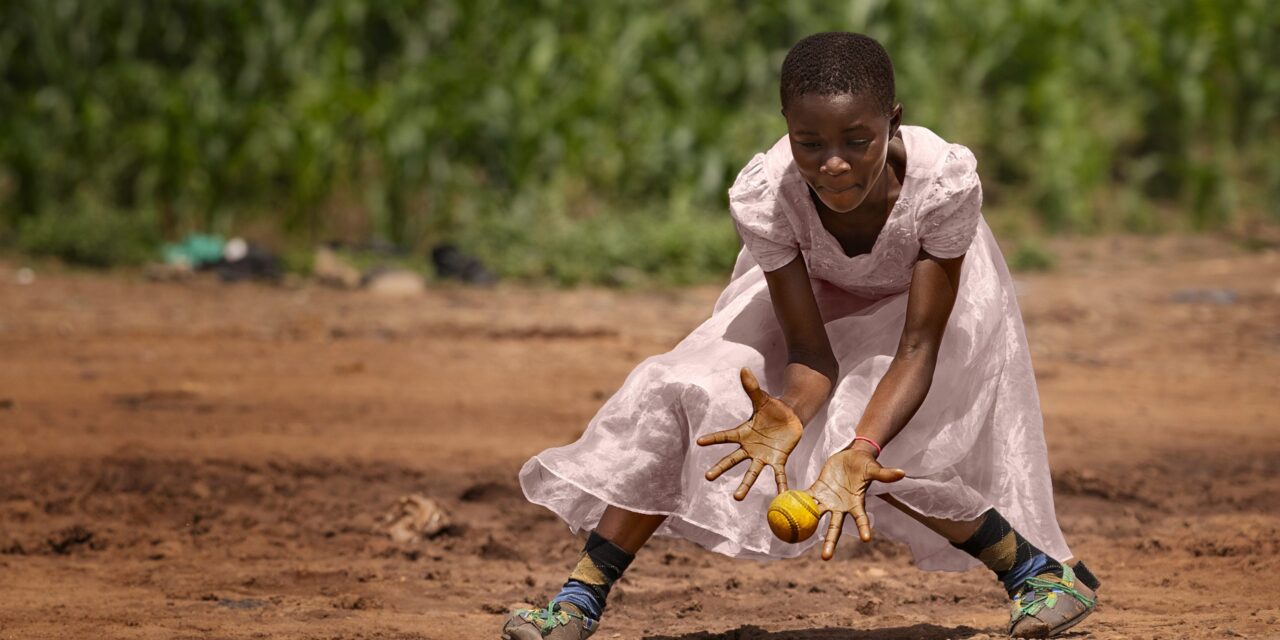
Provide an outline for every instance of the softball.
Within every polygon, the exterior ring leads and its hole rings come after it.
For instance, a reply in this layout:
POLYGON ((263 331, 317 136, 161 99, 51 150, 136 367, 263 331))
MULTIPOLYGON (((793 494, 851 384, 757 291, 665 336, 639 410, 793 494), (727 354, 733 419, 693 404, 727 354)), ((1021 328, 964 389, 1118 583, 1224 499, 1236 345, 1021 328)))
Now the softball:
POLYGON ((772 532, 780 539, 793 544, 808 539, 817 530, 820 514, 817 504, 813 497, 805 491, 797 490, 790 490, 776 496, 770 503, 767 515, 767 519, 772 532))

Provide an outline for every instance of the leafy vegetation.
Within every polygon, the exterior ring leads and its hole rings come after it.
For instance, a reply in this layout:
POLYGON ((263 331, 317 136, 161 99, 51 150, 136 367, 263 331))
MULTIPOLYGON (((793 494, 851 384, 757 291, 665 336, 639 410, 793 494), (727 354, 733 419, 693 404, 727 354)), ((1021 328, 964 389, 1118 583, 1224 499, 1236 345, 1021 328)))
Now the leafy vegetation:
POLYGON ((680 282, 724 275, 736 246, 725 213, 725 190, 742 164, 785 132, 777 104, 777 71, 789 45, 810 32, 858 30, 880 38, 894 57, 907 118, 976 150, 992 216, 1034 214, 1010 226, 1040 232, 1216 228, 1280 215, 1280 14, 1268 0, 938 2, 746 3, 732 1, 589 3, 548 0, 520 4, 495 0, 255 0, 16 0, 0 6, 0 236, 48 251, 55 228, 119 219, 170 238, 190 229, 228 233, 247 227, 272 229, 297 243, 382 238, 413 251, 447 239, 484 256, 505 275, 573 282, 618 280, 629 269, 680 282))

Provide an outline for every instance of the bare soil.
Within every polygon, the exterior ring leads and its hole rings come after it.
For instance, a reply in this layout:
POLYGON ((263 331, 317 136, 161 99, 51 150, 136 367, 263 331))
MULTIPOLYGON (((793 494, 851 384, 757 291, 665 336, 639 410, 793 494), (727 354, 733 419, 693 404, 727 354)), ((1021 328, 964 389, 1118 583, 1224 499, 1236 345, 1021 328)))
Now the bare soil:
MULTIPOLYGON (((522 499, 515 472, 532 453, 576 438, 595 411, 642 358, 667 350, 708 315, 719 287, 658 291, 433 288, 423 297, 392 299, 310 286, 224 285, 210 279, 158 284, 132 273, 105 275, 40 269, 31 285, 18 284, 16 260, 0 261, 0 639, 120 638, 495 639, 505 611, 515 602, 543 602, 559 588, 582 545, 557 518, 522 499), (386 536, 384 517, 404 495, 436 498, 456 523, 426 541, 399 543, 386 536)), ((1056 247, 1063 261, 1055 273, 1018 277, 1043 403, 1060 519, 1073 547, 1103 580, 1102 607, 1073 638, 1278 638, 1280 631, 1280 253, 1241 251, 1220 240, 1202 238, 1076 240, 1056 247)), ((982 569, 960 574, 919 572, 902 547, 881 539, 865 546, 847 537, 835 561, 737 562, 667 538, 652 541, 616 588, 599 638, 785 640, 998 638, 1007 616, 1003 592, 982 569)))

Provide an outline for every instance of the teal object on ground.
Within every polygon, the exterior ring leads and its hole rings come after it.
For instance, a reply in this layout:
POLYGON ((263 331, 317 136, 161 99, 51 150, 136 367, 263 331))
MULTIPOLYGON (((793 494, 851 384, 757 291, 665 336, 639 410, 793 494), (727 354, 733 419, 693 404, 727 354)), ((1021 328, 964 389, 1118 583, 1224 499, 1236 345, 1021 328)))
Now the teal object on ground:
POLYGON ((222 259, 226 242, 222 236, 214 234, 188 234, 181 243, 164 245, 163 250, 164 261, 168 264, 190 264, 193 268, 215 263, 222 259))

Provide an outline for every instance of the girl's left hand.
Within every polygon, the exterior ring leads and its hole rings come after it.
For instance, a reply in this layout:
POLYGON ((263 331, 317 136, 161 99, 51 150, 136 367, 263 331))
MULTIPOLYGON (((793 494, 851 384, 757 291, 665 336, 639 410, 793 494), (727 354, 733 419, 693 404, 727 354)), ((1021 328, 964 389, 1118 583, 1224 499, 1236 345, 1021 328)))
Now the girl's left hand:
POLYGON ((845 449, 831 456, 824 465, 818 478, 808 490, 820 506, 820 515, 830 512, 831 516, 822 551, 822 560, 830 560, 833 556, 841 531, 845 514, 851 514, 856 522, 861 540, 868 543, 871 539, 871 527, 865 511, 865 493, 872 481, 895 482, 905 477, 905 471, 893 468, 887 469, 881 466, 869 452, 858 449, 845 449))

